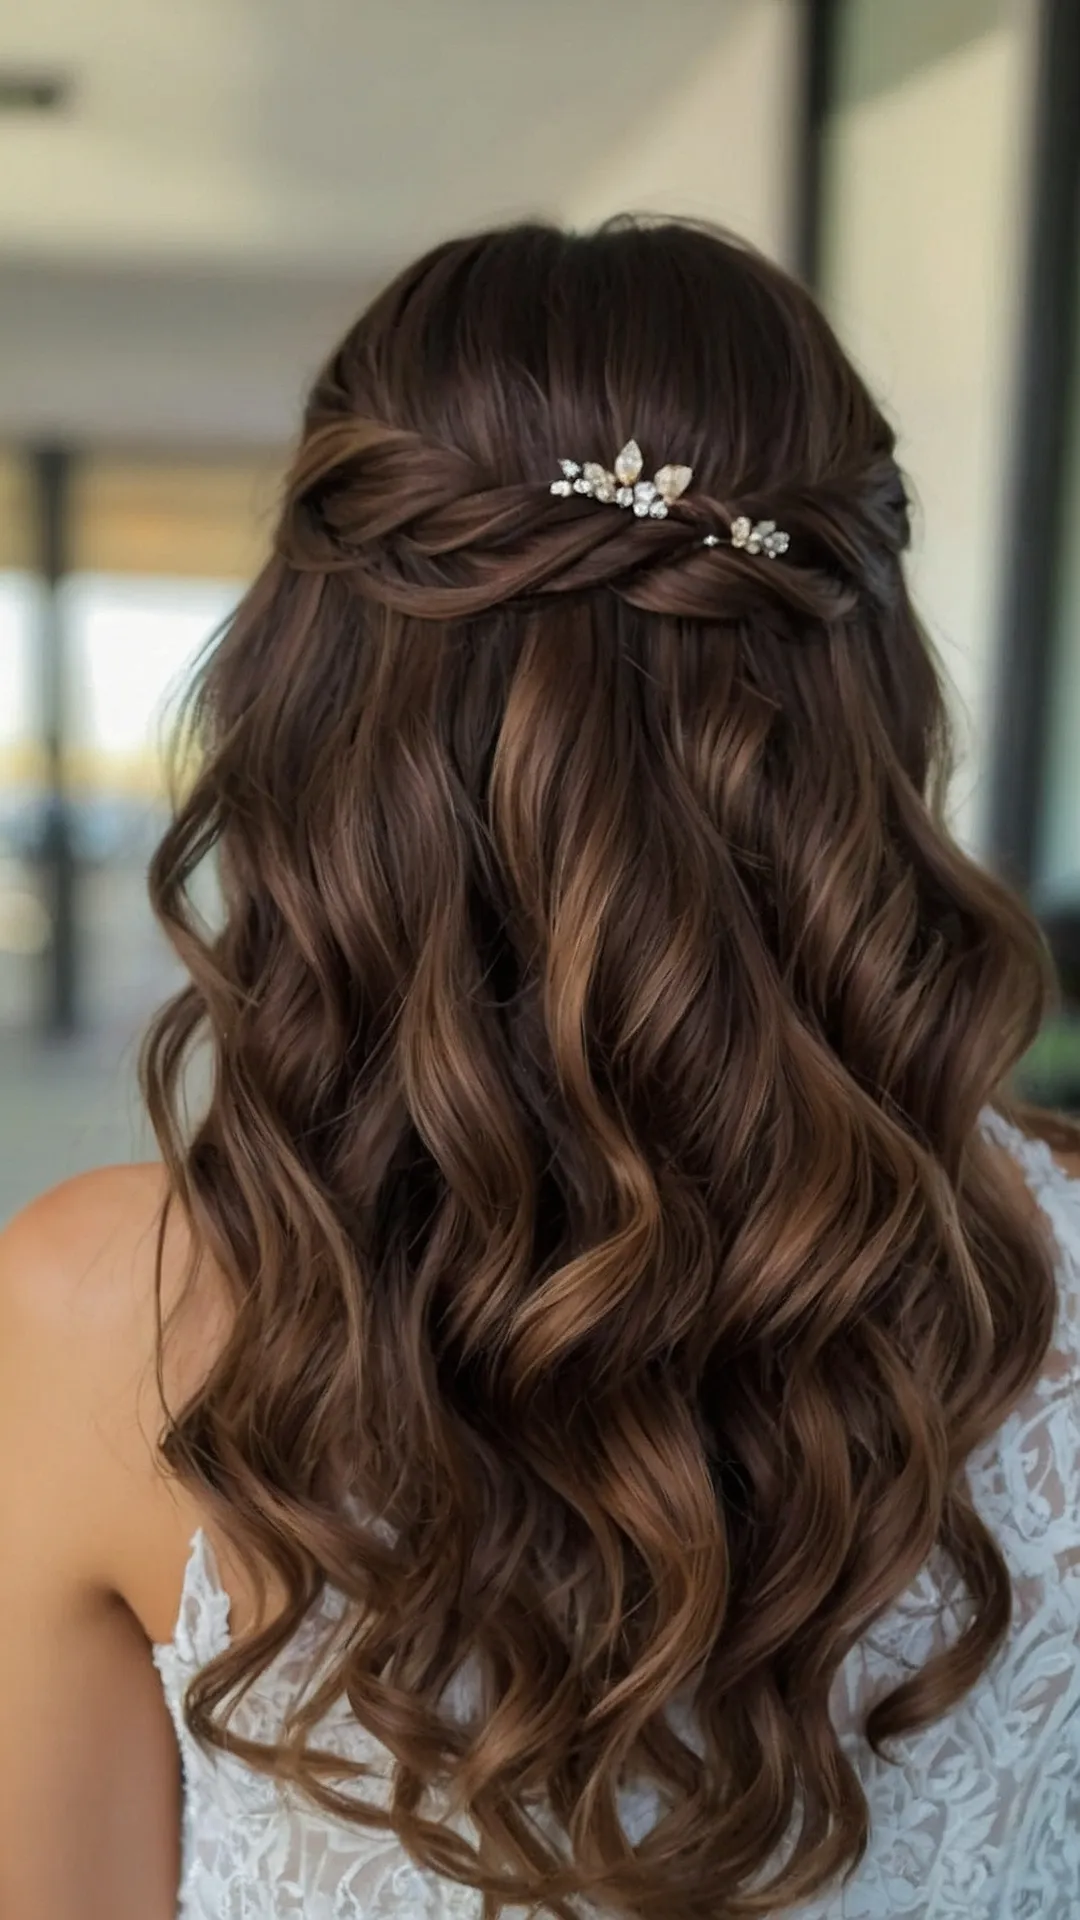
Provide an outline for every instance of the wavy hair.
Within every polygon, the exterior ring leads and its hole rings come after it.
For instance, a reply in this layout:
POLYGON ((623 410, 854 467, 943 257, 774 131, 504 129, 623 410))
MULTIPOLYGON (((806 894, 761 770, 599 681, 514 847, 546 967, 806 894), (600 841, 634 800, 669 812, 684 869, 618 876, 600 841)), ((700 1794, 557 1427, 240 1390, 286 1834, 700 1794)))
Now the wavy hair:
POLYGON ((867 1843, 867 1804, 829 1708, 844 1657, 935 1551, 947 1555, 969 1596, 963 1628, 866 1714, 875 1747, 948 1711, 986 1668, 1011 1614, 1008 1570, 972 1502, 964 1465, 1041 1369, 1055 1314, 1051 1255, 978 1124, 1038 1027, 1047 983, 1043 945, 1024 907, 955 845, 942 819, 949 742, 939 680, 903 583, 908 514, 891 431, 806 292, 746 247, 689 225, 619 223, 582 237, 531 224, 442 245, 409 269, 358 320, 314 383, 269 559, 201 673, 193 709, 201 758, 152 866, 152 902, 191 979, 157 1018, 144 1053, 148 1100, 174 1193, 229 1285, 231 1330, 203 1386, 167 1420, 162 1454, 256 1567, 276 1569, 289 1598, 279 1618, 211 1663, 185 1708, 196 1735, 290 1781, 338 1817, 394 1831, 418 1860, 503 1901, 573 1915, 584 1897, 639 1920, 727 1920, 781 1910, 853 1866, 867 1843), (235 1734, 227 1712, 328 1586, 347 1597, 351 1629, 318 1689, 266 1747, 235 1734), (604 462, 633 435, 649 461, 690 465, 694 483, 663 520, 549 492, 561 456, 604 462), (341 1699, 393 1757, 389 1800, 365 1800, 362 1771, 319 1747, 319 1716, 341 1699), (775 519, 792 537, 782 559, 733 547, 726 534, 739 513, 775 519), (619 1793, 637 1779, 656 1786, 658 1822, 632 1845, 619 1824, 619 1793), (184 1063, 202 1039, 214 1060, 206 1111, 183 1120, 184 1063), (222 877, 220 921, 199 920, 190 883, 211 853, 222 877), (466 1667, 476 1675, 475 1711, 449 1714, 446 1687, 466 1667))

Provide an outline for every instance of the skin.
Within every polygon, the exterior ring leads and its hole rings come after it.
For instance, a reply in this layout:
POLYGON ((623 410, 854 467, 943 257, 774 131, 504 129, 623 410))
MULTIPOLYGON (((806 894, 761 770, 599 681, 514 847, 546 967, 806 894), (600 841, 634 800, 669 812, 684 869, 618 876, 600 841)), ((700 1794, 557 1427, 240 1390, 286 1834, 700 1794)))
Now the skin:
MULTIPOLYGON (((176 1920, 182 1790, 175 1739, 151 1657, 152 1644, 171 1639, 191 1536, 204 1525, 219 1556, 237 1638, 256 1624, 254 1601, 226 1540, 155 1457, 162 1412, 154 1376, 153 1272, 156 1224, 164 1192, 161 1169, 146 1165, 102 1169, 64 1184, 32 1203, 0 1236, 0 1909, 6 1920, 176 1920)), ((228 1327, 222 1282, 206 1264, 168 1345, 165 1376, 169 1401, 179 1405, 206 1373, 228 1327)), ((174 1222, 164 1250, 164 1305, 176 1297, 189 1253, 182 1224, 174 1222)), ((1080 1154, 1061 1161, 1080 1178, 1080 1154)), ((1003 1178, 1020 1179, 1011 1161, 1003 1161, 1003 1178)))
MULTIPOLYGON (((161 1416, 154 1374, 153 1275, 156 1221, 163 1196, 162 1171, 153 1165, 104 1169, 68 1182, 34 1202, 0 1236, 0 1686, 0 1913, 18 1920, 175 1920, 179 1856, 180 1774, 174 1734, 151 1658, 151 1644, 172 1638, 190 1538, 206 1518, 154 1457, 161 1416)), ((169 1348, 166 1389, 171 1400, 194 1390, 226 1327, 221 1291, 207 1272, 169 1348)), ((251 1625, 251 1605, 224 1542, 210 1525, 232 1599, 237 1631, 251 1625)), ((179 1284, 188 1252, 179 1225, 166 1243, 165 1296, 179 1284)))

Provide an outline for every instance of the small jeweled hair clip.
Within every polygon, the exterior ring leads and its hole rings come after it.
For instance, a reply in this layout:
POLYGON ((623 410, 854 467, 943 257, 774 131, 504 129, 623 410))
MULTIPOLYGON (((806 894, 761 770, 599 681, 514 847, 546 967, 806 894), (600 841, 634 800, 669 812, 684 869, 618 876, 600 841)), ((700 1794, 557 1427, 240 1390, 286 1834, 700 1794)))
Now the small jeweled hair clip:
MULTIPOLYGON (((550 483, 550 493, 565 498, 575 493, 634 512, 639 517, 667 518, 669 507, 685 493, 693 478, 693 470, 685 465, 663 465, 650 480, 641 478, 644 462, 639 445, 632 438, 619 452, 610 471, 597 463, 560 459, 561 478, 550 483)), ((770 520, 754 523, 746 516, 738 516, 730 525, 730 544, 752 555, 763 554, 773 559, 787 551, 790 537, 770 520)), ((721 544, 720 535, 707 534, 701 544, 710 548, 721 544)))
POLYGON ((601 502, 631 509, 639 517, 663 518, 667 516, 669 505, 679 498, 692 481, 692 468, 668 464, 658 469, 652 480, 642 479, 643 456, 636 442, 632 439, 618 452, 612 472, 593 462, 580 463, 565 458, 559 462, 563 477, 551 483, 551 494, 566 496, 576 493, 591 497, 601 502))
POLYGON ((763 552, 770 558, 775 558, 786 552, 789 546, 789 534, 777 528, 775 521, 767 520, 752 524, 748 516, 739 516, 731 524, 731 544, 753 555, 763 552))

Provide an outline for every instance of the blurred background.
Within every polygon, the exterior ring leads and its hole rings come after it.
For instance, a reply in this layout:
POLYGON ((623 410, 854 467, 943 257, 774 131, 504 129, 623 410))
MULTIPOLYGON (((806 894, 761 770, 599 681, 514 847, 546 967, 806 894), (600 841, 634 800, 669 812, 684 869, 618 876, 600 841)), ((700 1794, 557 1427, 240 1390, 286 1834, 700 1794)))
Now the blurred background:
POLYGON ((1023 1069, 1035 1096, 1080 1110, 1080 308, 1080 7, 1075 0, 311 0, 42 0, 30 8, 0 5, 0 1219, 41 1186, 85 1165, 152 1152, 134 1086, 140 1025, 178 976, 143 899, 146 858, 164 818, 161 736, 185 673, 259 564, 304 385, 337 333, 398 264, 447 233, 530 213, 585 225, 619 210, 702 214, 736 229, 811 282, 892 417, 919 506, 913 584, 953 683, 962 749, 954 793, 956 828, 967 844, 1029 892, 1059 958, 1067 995, 1023 1069))

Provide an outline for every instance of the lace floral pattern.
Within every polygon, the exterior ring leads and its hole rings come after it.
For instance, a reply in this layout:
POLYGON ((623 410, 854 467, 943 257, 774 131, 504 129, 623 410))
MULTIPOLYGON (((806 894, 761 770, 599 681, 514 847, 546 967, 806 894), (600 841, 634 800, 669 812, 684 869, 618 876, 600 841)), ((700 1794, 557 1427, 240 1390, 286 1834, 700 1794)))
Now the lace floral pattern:
MULTIPOLYGON (((1025 1140, 996 1116, 986 1116, 985 1129, 1015 1156, 1053 1229, 1059 1249, 1059 1322, 1053 1350, 1038 1384, 969 1466, 973 1492, 1011 1567, 1016 1590, 1012 1628, 996 1659, 953 1714, 895 1747, 899 1765, 876 1760, 857 1732, 863 1707, 925 1658, 953 1626, 960 1598, 946 1566, 933 1561, 853 1652, 838 1677, 834 1698, 835 1721, 865 1787, 872 1821, 868 1854, 845 1886, 799 1910, 798 1920, 1063 1920, 1080 1912, 1080 1185, 1060 1169, 1046 1146, 1025 1140)), ((229 1643, 229 1607, 205 1535, 192 1542, 175 1638, 153 1652, 180 1741, 185 1777, 184 1860, 179 1920, 455 1920, 477 1920, 480 1895, 415 1866, 392 1837, 334 1822, 229 1756, 205 1755, 183 1727, 182 1694, 191 1675, 229 1643)), ((307 1686, 342 1610, 340 1598, 328 1593, 236 1713, 237 1730, 268 1738, 307 1686)), ((339 1706, 320 1730, 320 1744, 371 1765, 368 1798, 386 1798, 390 1756, 339 1706)), ((656 1818, 656 1796, 647 1788, 625 1795, 621 1817, 632 1839, 656 1818)))

